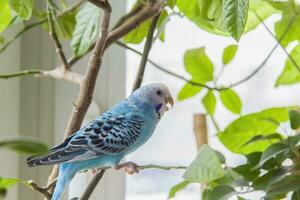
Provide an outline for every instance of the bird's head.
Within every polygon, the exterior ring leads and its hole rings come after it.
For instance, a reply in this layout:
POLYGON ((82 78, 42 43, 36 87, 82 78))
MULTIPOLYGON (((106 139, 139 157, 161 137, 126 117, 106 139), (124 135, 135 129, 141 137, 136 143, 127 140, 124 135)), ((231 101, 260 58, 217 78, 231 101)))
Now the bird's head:
POLYGON ((132 102, 137 106, 143 106, 154 110, 158 117, 160 119, 164 113, 173 107, 174 101, 171 95, 169 90, 164 84, 158 83, 152 83, 154 84, 150 84, 143 86, 132 93, 128 98, 131 102, 132 102))

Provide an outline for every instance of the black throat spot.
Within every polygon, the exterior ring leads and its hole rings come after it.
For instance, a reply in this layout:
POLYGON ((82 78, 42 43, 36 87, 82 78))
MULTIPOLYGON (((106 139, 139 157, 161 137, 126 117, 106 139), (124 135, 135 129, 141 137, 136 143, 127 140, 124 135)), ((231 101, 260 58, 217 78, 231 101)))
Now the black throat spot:
POLYGON ((155 110, 156 108, 156 113, 159 114, 160 112, 160 110, 163 104, 161 103, 157 105, 156 104, 155 110))

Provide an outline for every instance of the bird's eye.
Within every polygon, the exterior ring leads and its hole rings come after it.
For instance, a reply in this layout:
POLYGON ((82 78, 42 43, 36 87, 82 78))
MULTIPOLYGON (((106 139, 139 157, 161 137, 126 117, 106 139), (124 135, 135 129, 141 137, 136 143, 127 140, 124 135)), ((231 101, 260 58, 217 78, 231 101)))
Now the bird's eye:
POLYGON ((161 90, 157 90, 156 93, 159 97, 162 93, 162 91, 161 90))

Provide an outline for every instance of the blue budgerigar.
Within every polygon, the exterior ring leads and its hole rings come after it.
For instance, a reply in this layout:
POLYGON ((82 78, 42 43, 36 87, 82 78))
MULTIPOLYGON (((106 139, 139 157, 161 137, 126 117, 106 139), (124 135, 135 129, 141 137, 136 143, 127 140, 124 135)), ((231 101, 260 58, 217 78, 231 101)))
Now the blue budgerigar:
MULTIPOLYGON (((60 168, 58 177, 52 200, 59 200, 66 186, 78 171, 96 168, 112 167, 119 168, 126 165, 119 165, 120 160, 128 154, 134 151, 146 142, 150 138, 163 114, 173 106, 173 99, 168 89, 165 85, 158 83, 154 83, 142 87, 133 92, 128 98, 113 107, 69 137, 62 143, 50 149, 47 155, 33 157, 27 158, 27 165, 31 167, 42 165, 51 165, 60 164, 60 168)), ((134 171, 132 163, 126 167, 134 171)))

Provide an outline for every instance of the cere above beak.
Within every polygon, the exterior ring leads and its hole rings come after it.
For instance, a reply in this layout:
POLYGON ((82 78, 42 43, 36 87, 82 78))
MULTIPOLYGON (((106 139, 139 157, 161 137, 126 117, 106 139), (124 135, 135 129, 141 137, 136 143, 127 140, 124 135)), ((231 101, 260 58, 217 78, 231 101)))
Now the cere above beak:
POLYGON ((165 99, 168 110, 172 108, 174 105, 174 101, 171 95, 169 96, 165 99))

